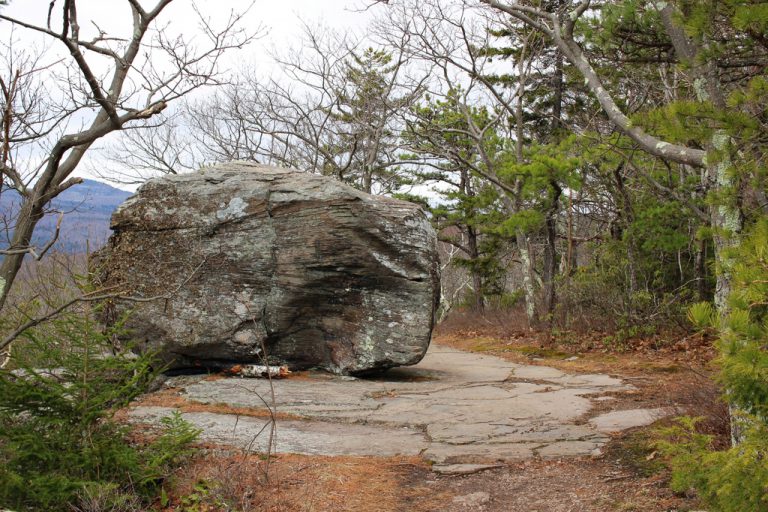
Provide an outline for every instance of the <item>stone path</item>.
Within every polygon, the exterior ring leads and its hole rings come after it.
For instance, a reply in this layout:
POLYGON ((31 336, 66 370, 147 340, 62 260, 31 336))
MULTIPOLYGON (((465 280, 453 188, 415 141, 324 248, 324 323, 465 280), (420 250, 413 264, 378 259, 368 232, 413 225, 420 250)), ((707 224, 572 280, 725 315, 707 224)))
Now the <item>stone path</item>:
MULTIPOLYGON (((377 378, 361 379, 320 374, 274 381, 277 410, 299 419, 277 421, 275 452, 332 455, 420 455, 434 463, 437 471, 458 473, 483 469, 494 463, 534 457, 545 458, 596 454, 608 440, 610 432, 648 424, 669 412, 662 410, 640 410, 613 412, 585 421, 584 417, 601 394, 632 389, 619 379, 604 375, 571 375, 550 367, 519 365, 493 357, 468 353, 433 345, 424 360, 414 367, 394 369, 377 378)), ((240 407, 263 408, 270 399, 269 383, 261 379, 230 378, 204 381, 202 377, 175 377, 168 382, 168 386, 184 388, 183 395, 191 401, 240 407)), ((187 420, 203 429, 202 438, 229 445, 249 446, 254 450, 265 450, 269 439, 270 424, 265 419, 206 412, 183 413, 187 420)), ((136 407, 130 413, 136 421, 151 421, 171 413, 174 409, 162 407, 136 407)))

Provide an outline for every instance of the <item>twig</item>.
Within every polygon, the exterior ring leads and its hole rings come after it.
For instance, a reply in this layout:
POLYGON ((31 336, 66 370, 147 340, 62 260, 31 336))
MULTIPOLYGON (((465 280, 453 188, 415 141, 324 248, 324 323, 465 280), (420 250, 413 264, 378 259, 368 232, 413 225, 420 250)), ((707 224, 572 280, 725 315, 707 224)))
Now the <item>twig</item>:
POLYGON ((29 254, 33 256, 36 261, 40 261, 42 258, 55 243, 59 238, 61 226, 63 220, 64 214, 63 212, 59 212, 59 216, 55 227, 55 231, 53 236, 40 251, 39 254, 35 249, 35 247, 28 247, 21 249, 0 250, 0 255, 29 254))
POLYGON ((208 259, 204 258, 203 260, 182 283, 173 290, 166 294, 149 297, 139 297, 124 295, 117 293, 104 293, 105 291, 116 288, 116 286, 109 287, 82 295, 74 298, 57 307, 49 313, 43 316, 31 319, 0 341, 0 352, 9 345, 24 332, 29 329, 54 318, 73 305, 82 302, 94 302, 112 299, 118 299, 137 303, 146 302, 150 302, 163 299, 168 300, 187 284, 208 259))

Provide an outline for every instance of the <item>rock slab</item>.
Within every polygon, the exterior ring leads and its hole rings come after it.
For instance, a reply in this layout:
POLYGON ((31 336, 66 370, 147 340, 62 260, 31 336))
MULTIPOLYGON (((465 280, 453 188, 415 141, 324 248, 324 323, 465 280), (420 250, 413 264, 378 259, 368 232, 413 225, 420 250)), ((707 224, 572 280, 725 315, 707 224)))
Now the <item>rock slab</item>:
MULTIPOLYGON (((274 400, 269 382, 264 379, 218 378, 212 380, 200 375, 171 377, 164 385, 179 392, 184 401, 198 407, 228 405, 238 409, 265 409, 263 397, 273 410, 289 417, 278 421, 273 452, 334 455, 420 456, 433 463, 434 471, 449 474, 469 473, 501 464, 533 458, 555 458, 596 455, 611 437, 584 420, 594 404, 592 397, 629 391, 632 387, 620 380, 606 375, 573 375, 553 368, 521 365, 490 356, 468 353, 433 344, 419 365, 393 369, 375 376, 355 378, 310 371, 273 382, 274 400)), ((183 412, 182 417, 202 430, 201 439, 228 446, 268 451, 270 419, 225 414, 214 409, 210 412, 183 412)), ((152 424, 173 413, 173 408, 146 405, 128 412, 133 421, 152 424)))
POLYGON ((147 182, 112 215, 113 236, 95 259, 101 284, 136 297, 160 299, 148 301, 113 301, 104 316, 113 321, 129 310, 127 333, 145 350, 152 350, 173 367, 208 366, 263 361, 265 351, 271 363, 287 364, 293 369, 317 367, 341 374, 354 374, 418 363, 428 349, 439 295, 439 282, 436 237, 426 215, 416 204, 363 193, 330 178, 244 162, 230 162, 190 174, 164 177, 147 182))

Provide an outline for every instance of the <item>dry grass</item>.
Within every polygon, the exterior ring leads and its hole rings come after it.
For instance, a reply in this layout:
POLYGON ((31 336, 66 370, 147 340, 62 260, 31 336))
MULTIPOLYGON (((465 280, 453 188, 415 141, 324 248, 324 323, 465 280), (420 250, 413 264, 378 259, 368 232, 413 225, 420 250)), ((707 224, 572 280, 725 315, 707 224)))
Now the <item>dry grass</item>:
POLYGON ((266 461, 257 455, 241 456, 208 456, 199 458, 176 475, 175 497, 166 512, 181 510, 179 505, 183 497, 195 492, 195 483, 202 481, 208 482, 209 491, 206 499, 214 508, 200 510, 218 510, 225 504, 237 511, 289 512, 362 511, 397 512, 405 511, 422 512, 440 510, 451 495, 448 491, 435 492, 423 483, 428 469, 419 458, 336 457, 289 455, 276 455, 269 462, 269 478, 265 477, 266 461))
MULTIPOLYGON (((673 494, 667 487, 667 472, 657 472, 658 461, 649 456, 651 430, 643 429, 616 436, 599 459, 534 460, 467 477, 442 477, 432 474, 420 458, 337 457, 282 454, 266 459, 264 455, 235 453, 213 445, 174 476, 170 503, 164 511, 196 510, 200 512, 225 510, 290 512, 359 511, 459 511, 468 509, 452 498, 473 493, 487 493, 490 499, 483 510, 494 512, 513 510, 568 511, 635 511, 688 510, 697 505, 692 498, 673 494)), ((708 364, 713 352, 708 340, 694 337, 672 337, 662 343, 653 338, 630 340, 629 349, 615 350, 600 341, 601 333, 584 334, 568 333, 565 339, 555 340, 546 333, 511 328, 491 321, 478 322, 469 314, 439 328, 434 341, 460 349, 491 354, 522 364, 545 364, 572 373, 606 373, 620 376, 635 386, 635 391, 615 394, 615 400, 596 403, 590 415, 617 409, 673 406, 687 414, 704 417, 703 428, 726 439, 727 413, 712 379, 713 371, 708 364)), ((186 412, 210 412, 258 417, 270 416, 268 409, 243 408, 220 404, 205 404, 187 400, 171 388, 145 398, 140 404, 173 407, 186 412)), ((278 419, 299 419, 291 415, 278 414, 278 419)), ((290 378, 307 378, 297 373, 290 378)))
POLYGON ((696 501, 676 495, 668 489, 663 475, 642 476, 635 473, 630 467, 611 457, 607 456, 597 459, 527 460, 502 469, 453 479, 440 479, 434 490, 449 489, 458 495, 466 495, 479 492, 488 492, 490 499, 484 508, 468 508, 449 502, 434 510, 444 512, 464 512, 470 510, 481 510, 485 512, 648 512, 696 510, 696 501))
POLYGON ((238 407, 222 403, 205 403, 189 400, 181 395, 179 389, 173 388, 168 388, 151 394, 145 395, 132 404, 136 406, 148 406, 173 408, 185 413, 204 412, 237 416, 260 418, 273 418, 277 420, 301 420, 300 416, 277 411, 273 413, 267 407, 238 407))
POLYGON ((473 331, 496 337, 508 337, 516 333, 529 331, 529 326, 527 318, 524 312, 520 307, 504 309, 487 308, 483 313, 467 308, 453 310, 435 329, 435 334, 440 335, 460 332, 473 331))

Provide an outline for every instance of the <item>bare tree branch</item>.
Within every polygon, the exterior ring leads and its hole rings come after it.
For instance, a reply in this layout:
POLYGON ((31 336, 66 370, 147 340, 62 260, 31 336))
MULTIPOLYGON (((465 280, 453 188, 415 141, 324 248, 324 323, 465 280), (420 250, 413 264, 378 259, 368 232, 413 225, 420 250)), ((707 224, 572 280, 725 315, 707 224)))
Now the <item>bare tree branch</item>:
POLYGON ((118 40, 101 31, 91 42, 81 36, 76 0, 65 0, 60 4, 61 30, 52 28, 55 2, 51 3, 46 27, 38 26, 0 14, 0 26, 7 25, 42 34, 65 46, 69 54, 68 60, 41 67, 23 68, 13 62, 20 51, 11 44, 6 49, 9 68, 28 81, 23 88, 3 78, 2 141, 0 167, 4 185, 9 184, 21 194, 21 204, 13 223, 9 246, 0 265, 0 311, 6 301, 25 254, 30 253, 32 234, 51 200, 78 181, 69 179, 93 143, 110 133, 128 128, 134 123, 157 116, 170 102, 203 86, 222 83, 219 62, 225 51, 245 47, 256 35, 242 29, 242 14, 233 13, 222 29, 215 29, 198 10, 207 44, 193 46, 183 36, 171 43, 162 31, 152 32, 151 26, 172 0, 157 0, 151 9, 144 9, 138 0, 125 0, 131 11, 131 37, 126 41, 120 40, 119 51, 104 42, 118 40), (110 66, 106 81, 102 82, 89 58, 94 54, 109 58, 110 66), (49 91, 50 77, 60 77, 67 87, 59 91, 49 91), (44 154, 45 158, 35 163, 30 155, 44 154), (14 152, 25 151, 25 158, 17 159, 14 152), (145 85, 143 91, 135 86, 140 79, 145 85))
POLYGON ((640 145, 641 148, 651 154, 678 163, 700 167, 704 167, 706 151, 699 149, 673 144, 649 134, 630 120, 621 110, 605 87, 573 35, 573 24, 577 18, 583 14, 588 7, 588 2, 579 3, 565 27, 554 14, 516 2, 509 3, 495 0, 480 0, 480 2, 505 13, 519 20, 549 36, 569 61, 583 76, 587 85, 598 101, 606 114, 619 130, 640 145), (543 20, 551 24, 546 25, 543 20))

